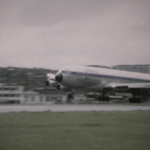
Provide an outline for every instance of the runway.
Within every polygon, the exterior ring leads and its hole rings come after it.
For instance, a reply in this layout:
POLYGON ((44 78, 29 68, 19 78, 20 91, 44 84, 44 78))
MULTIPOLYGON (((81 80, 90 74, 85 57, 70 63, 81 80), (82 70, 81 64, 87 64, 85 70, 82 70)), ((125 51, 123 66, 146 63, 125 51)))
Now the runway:
POLYGON ((85 105, 79 104, 53 104, 49 105, 0 105, 0 113, 17 112, 42 112, 46 111, 55 112, 80 112, 97 111, 128 111, 145 110, 150 110, 150 106, 134 105, 121 105, 123 104, 116 105, 118 104, 111 105, 107 105, 101 104, 103 105, 89 104, 83 104, 85 105))

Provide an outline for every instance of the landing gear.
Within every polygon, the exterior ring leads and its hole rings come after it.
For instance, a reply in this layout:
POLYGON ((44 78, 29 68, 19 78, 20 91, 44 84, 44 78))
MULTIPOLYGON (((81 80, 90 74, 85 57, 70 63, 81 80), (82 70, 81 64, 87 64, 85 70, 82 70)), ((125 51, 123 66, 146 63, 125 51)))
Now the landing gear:
POLYGON ((102 91, 101 95, 100 95, 96 98, 100 101, 105 101, 109 102, 110 99, 108 95, 107 96, 108 90, 107 91, 106 89, 102 91))
POLYGON ((74 93, 73 92, 69 92, 67 98, 67 102, 71 102, 72 100, 73 98, 74 100, 74 93))
POLYGON ((132 89, 131 92, 133 96, 134 97, 129 98, 129 102, 132 103, 138 103, 145 102, 147 97, 149 97, 149 93, 150 94, 148 90, 140 89, 132 89))
POLYGON ((104 95, 100 95, 100 97, 99 95, 97 99, 100 101, 107 101, 108 102, 110 98, 108 97, 110 96, 104 95))
POLYGON ((133 98, 129 98, 129 102, 132 103, 138 103, 145 102, 147 100, 143 97, 131 97, 133 98))

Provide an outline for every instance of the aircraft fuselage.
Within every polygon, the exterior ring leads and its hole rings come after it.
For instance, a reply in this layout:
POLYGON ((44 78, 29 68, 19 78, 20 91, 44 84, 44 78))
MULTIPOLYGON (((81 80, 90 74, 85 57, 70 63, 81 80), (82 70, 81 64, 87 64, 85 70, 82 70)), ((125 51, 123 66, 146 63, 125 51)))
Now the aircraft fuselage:
POLYGON ((79 66, 68 66, 70 67, 65 67, 59 70, 59 71, 56 75, 56 76, 60 74, 63 76, 63 77, 60 83, 72 89, 84 89, 88 90, 99 91, 103 90, 106 84, 111 83, 134 83, 150 83, 150 76, 149 74, 137 73, 133 72, 116 70, 112 69, 100 68, 93 67, 79 66))

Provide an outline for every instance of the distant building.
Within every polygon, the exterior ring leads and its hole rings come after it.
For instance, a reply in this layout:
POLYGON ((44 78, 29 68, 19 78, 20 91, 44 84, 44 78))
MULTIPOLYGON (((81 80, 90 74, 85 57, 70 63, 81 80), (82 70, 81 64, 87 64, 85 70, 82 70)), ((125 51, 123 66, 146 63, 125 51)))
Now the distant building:
POLYGON ((25 91, 23 95, 24 95, 24 99, 23 103, 26 104, 41 104, 48 103, 61 102, 65 99, 66 101, 66 98, 64 94, 58 94, 57 92, 41 93, 33 91, 25 91))
POLYGON ((1 84, 0 87, 0 103, 18 103, 18 104, 23 102, 23 95, 24 87, 22 86, 6 86, 1 84))
MULTIPOLYGON (((48 104, 60 102, 63 103, 68 102, 67 93, 62 91, 59 91, 53 88, 49 89, 37 89, 34 91, 24 91, 24 87, 22 86, 15 86, 0 84, 0 104, 19 104, 48 104)), ((83 95, 82 97, 81 94, 77 94, 74 99, 76 101, 85 100, 83 95)))
POLYGON ((150 64, 145 64, 147 65, 120 65, 114 66, 111 68, 115 69, 129 71, 137 72, 146 73, 150 74, 150 64))
POLYGON ((42 94, 42 92, 28 91, 24 91, 24 87, 22 86, 10 86, 2 84, 0 84, 0 103, 18 104, 22 103, 23 104, 28 104, 43 103, 54 102, 58 101, 62 101, 64 99, 64 95, 60 94, 58 94, 58 92, 56 90, 51 92, 52 91, 46 92, 44 94, 44 89, 42 94))

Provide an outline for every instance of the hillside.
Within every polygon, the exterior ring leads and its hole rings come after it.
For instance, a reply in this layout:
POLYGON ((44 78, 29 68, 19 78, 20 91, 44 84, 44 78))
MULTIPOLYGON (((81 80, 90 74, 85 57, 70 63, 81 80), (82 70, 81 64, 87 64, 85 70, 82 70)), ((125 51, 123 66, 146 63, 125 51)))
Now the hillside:
POLYGON ((46 88, 45 84, 46 76, 47 73, 54 73, 54 75, 57 71, 58 70, 54 70, 39 68, 24 68, 10 67, 4 68, 0 67, 0 83, 3 83, 7 85, 20 85, 25 87, 25 90, 33 90, 37 88, 46 88))

